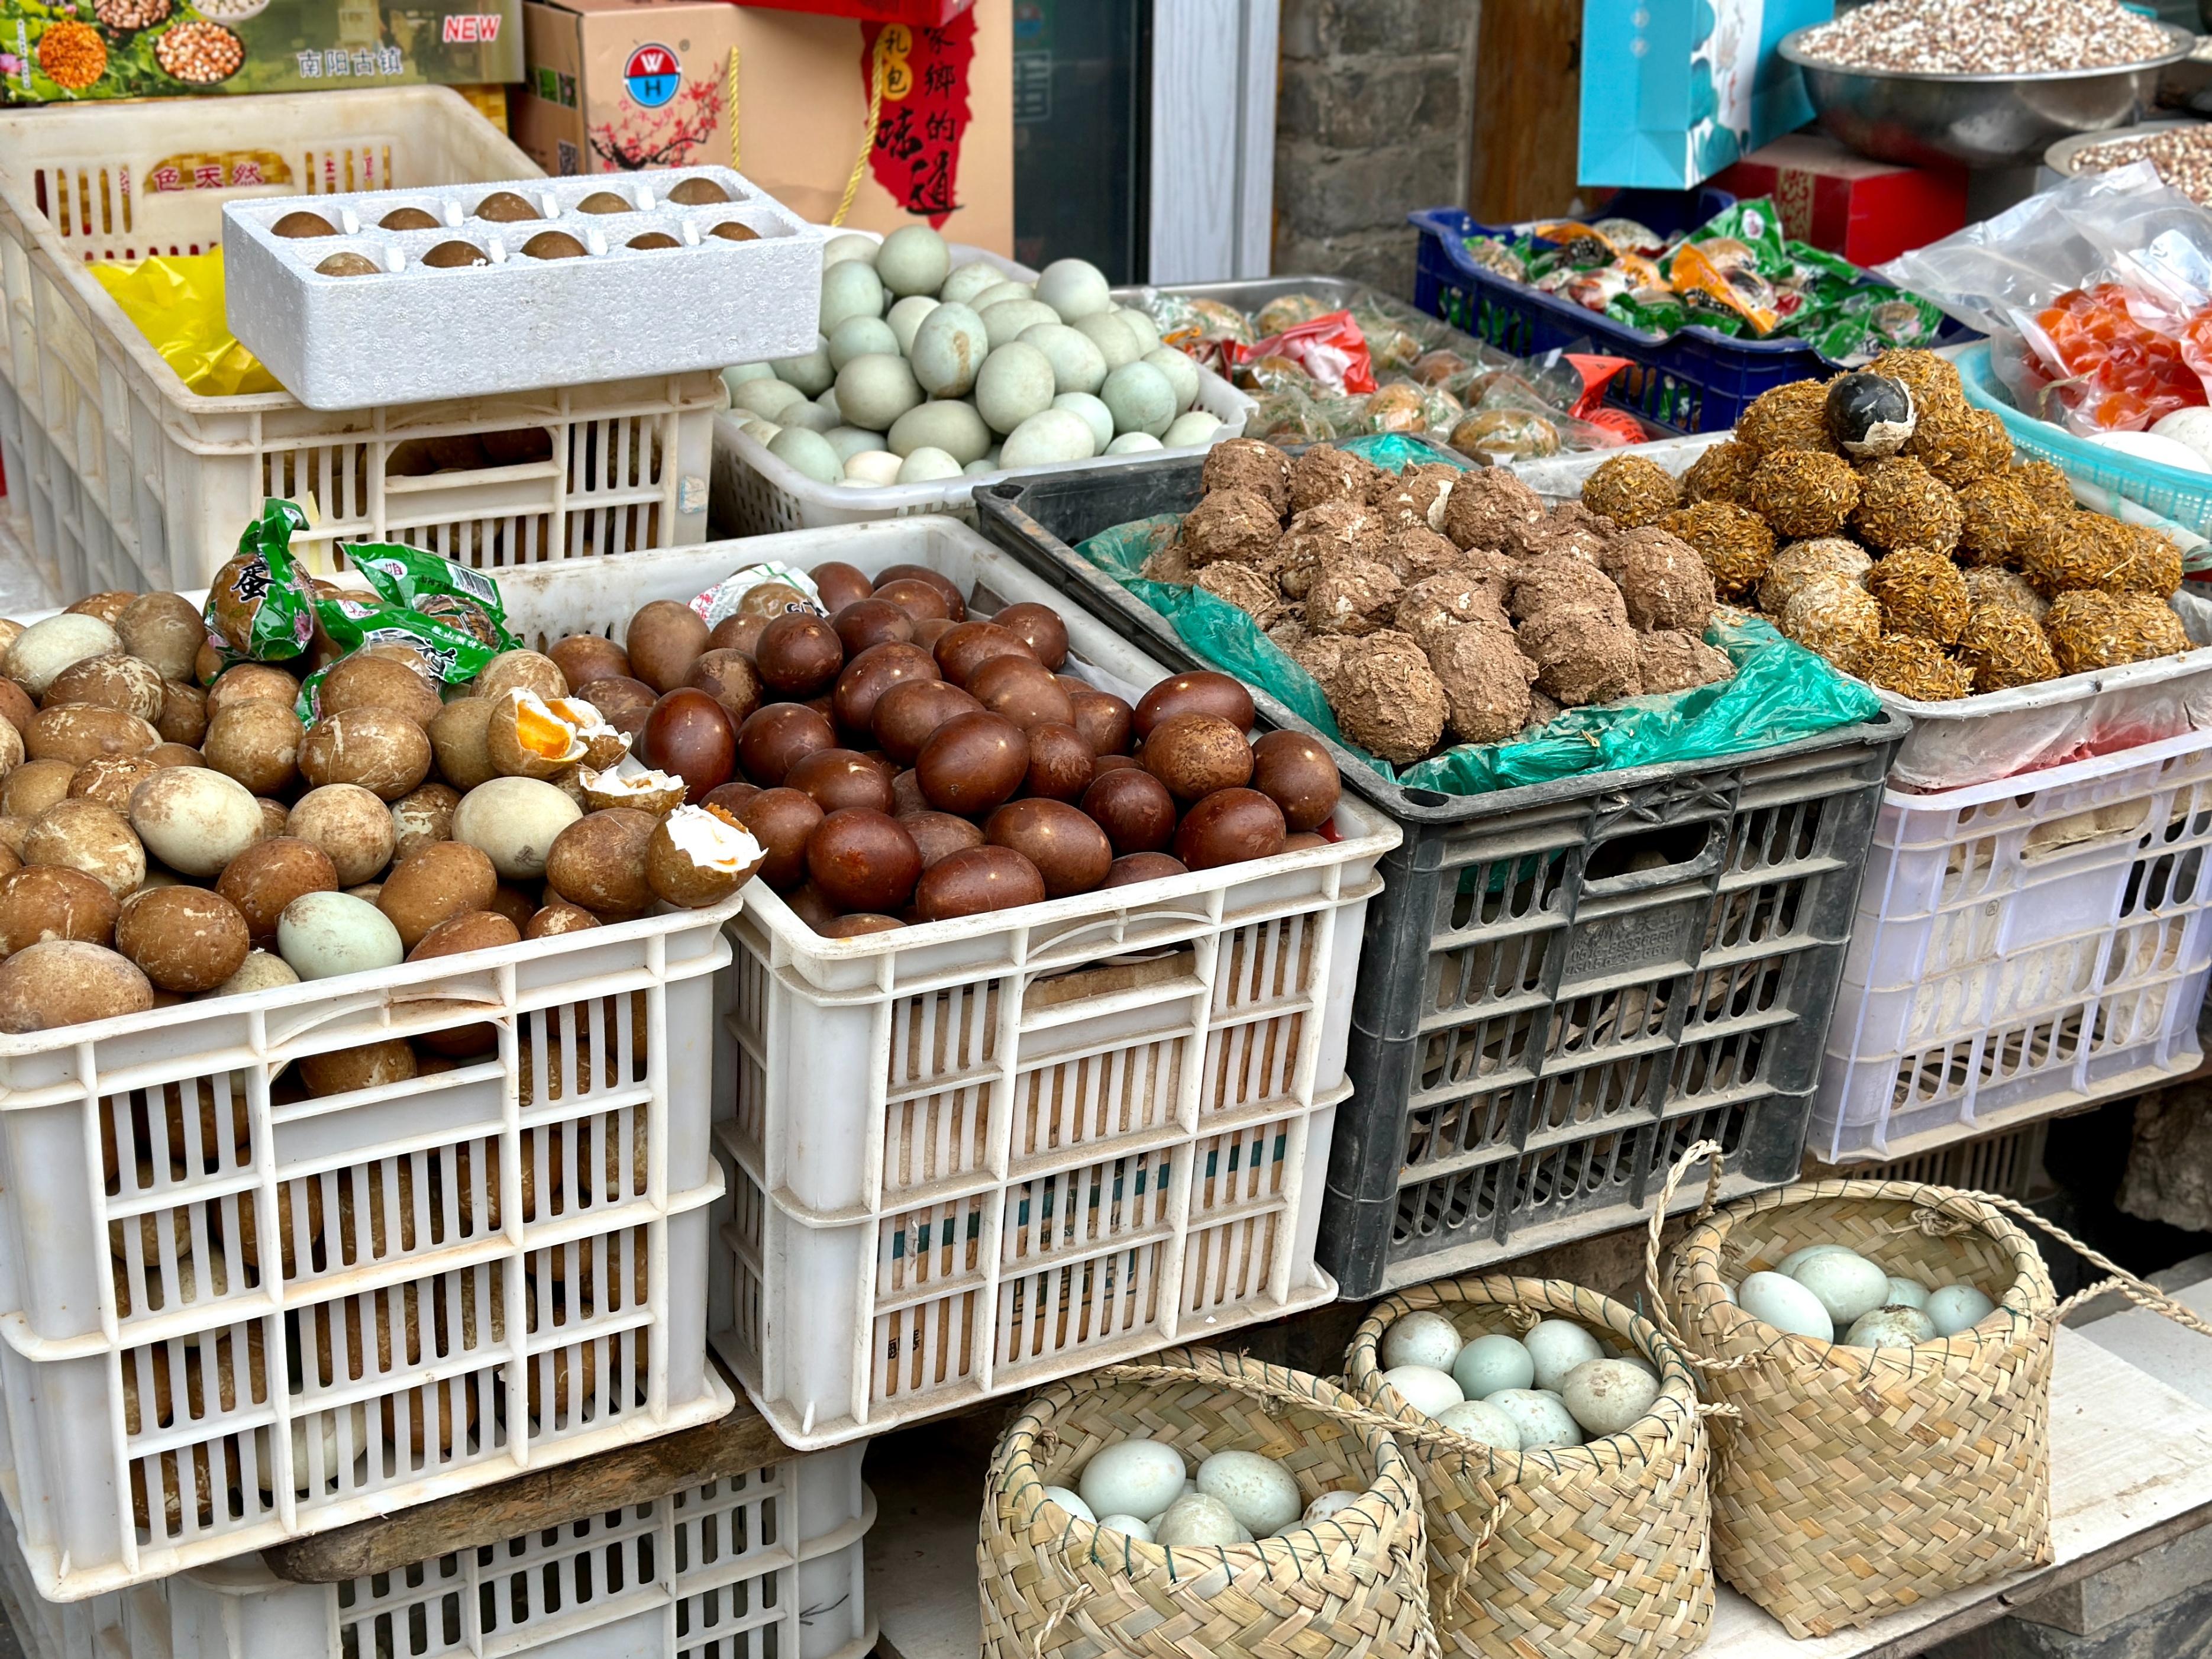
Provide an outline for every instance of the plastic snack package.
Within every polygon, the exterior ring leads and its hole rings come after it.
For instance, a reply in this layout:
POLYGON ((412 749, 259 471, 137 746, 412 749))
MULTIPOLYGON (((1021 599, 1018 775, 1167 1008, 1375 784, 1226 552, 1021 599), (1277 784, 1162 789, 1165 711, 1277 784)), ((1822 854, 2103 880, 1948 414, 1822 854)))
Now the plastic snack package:
POLYGON ((88 266, 90 273, 191 392, 210 397, 252 395, 283 392, 275 376, 232 335, 227 319, 224 260, 219 247, 204 254, 154 256, 131 265, 100 263, 88 266))

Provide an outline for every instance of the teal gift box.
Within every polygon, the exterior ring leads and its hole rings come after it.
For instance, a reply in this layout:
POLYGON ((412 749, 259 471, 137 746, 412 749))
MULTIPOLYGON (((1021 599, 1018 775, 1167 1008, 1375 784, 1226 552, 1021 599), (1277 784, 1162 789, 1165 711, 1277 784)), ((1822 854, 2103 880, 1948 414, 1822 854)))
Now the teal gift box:
POLYGON ((1780 58, 1776 47, 1786 33, 1830 20, 1833 0, 1583 0, 1578 182, 1593 186, 1688 188, 1812 119, 1814 113, 1799 71, 1780 58))

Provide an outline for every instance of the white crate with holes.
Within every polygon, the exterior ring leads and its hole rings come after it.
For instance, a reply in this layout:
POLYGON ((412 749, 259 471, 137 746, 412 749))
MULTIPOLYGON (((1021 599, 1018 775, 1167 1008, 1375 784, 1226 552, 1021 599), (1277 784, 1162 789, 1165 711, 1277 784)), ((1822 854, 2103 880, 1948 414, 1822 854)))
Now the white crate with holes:
MULTIPOLYGON (((821 939, 758 882, 730 930, 738 954, 717 1037, 716 1144, 729 1188, 710 1317, 717 1346, 787 1444, 824 1447, 1183 1340, 1210 1340, 1333 1297, 1334 1283, 1315 1262, 1316 1236, 1336 1109, 1350 1091, 1344 1066, 1365 908, 1399 830, 1346 793, 1326 848, 845 941, 821 939)), ((872 574, 894 562, 923 562, 947 574, 979 609, 1031 599, 1059 608, 1070 630, 1072 672, 1133 697, 1168 672, 963 526, 940 514, 745 544, 763 557, 845 560, 872 574)))
MULTIPOLYGON (((76 1600, 714 1418, 731 1401, 705 1358, 709 1211, 723 1186, 708 1145, 712 1030, 737 896, 714 908, 665 915, 365 976, 186 1003, 130 1018, 0 1040, 0 1389, 22 1548, 41 1595, 76 1600), (493 1049, 409 1082, 331 1097, 307 1096, 294 1065, 303 1055, 482 1023, 493 1027, 493 1049)), ((504 573, 500 587, 513 631, 533 645, 583 630, 617 635, 640 604, 693 596, 755 556, 729 544, 504 573)))
MULTIPOLYGON (((748 536, 844 526, 921 514, 949 514, 974 524, 973 490, 985 478, 973 475, 953 480, 860 489, 820 483, 770 453, 767 446, 740 428, 741 414, 725 412, 714 420, 712 489, 714 519, 719 533, 748 536)), ((1208 367, 1200 366, 1199 408, 1223 422, 1207 444, 1241 435, 1257 404, 1208 367)), ((1196 448, 1123 457, 1101 456, 1087 461, 988 474, 991 482, 1043 471, 1085 471, 1159 459, 1163 453, 1200 453, 1196 448)), ((992 264, 1013 282, 1035 283, 1038 272, 983 249, 954 244, 951 253, 955 268, 978 262, 992 264)), ((824 234, 876 235, 866 231, 824 234)))
MULTIPOLYGON (((123 102, 0 112, 0 447, 9 490, 0 507, 64 592, 199 587, 210 580, 265 496, 313 497, 319 519, 310 542, 402 541, 477 567, 509 566, 696 543, 705 539, 714 412, 727 402, 718 376, 707 370, 495 397, 317 412, 283 392, 215 398, 192 392, 88 271, 88 264, 207 252, 217 245, 228 202, 535 176, 535 165, 447 88, 422 87, 227 98, 193 104, 187 133, 172 102, 123 102)), ((434 342, 393 341, 394 349, 434 349, 434 342)))
POLYGON ((863 1659, 875 1643, 875 1624, 866 1613, 863 1547, 877 1508, 860 1477, 862 1445, 803 1456, 617 1510, 342 1583, 303 1585, 278 1578, 250 1555, 83 1602, 60 1604, 37 1600, 4 1513, 0 1515, 0 1586, 27 1659, 398 1659, 450 1653, 527 1656, 529 1659, 863 1659))
POLYGON ((2197 1021, 2212 958, 2212 732, 2192 732, 2062 767, 1935 794, 1885 793, 1830 1037, 1808 1150, 1822 1160, 1897 1158, 2093 1097, 2152 1086, 2200 1063, 2197 1021))

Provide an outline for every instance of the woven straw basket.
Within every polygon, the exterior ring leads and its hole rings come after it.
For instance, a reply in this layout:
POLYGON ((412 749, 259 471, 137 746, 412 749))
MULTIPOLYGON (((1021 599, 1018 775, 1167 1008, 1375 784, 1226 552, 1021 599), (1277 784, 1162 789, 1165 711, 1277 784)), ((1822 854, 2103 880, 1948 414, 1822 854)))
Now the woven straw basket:
POLYGON ((1337 1659, 1337 1656, 1435 1656, 1427 1607, 1421 1511, 1413 1472, 1385 1421, 1320 1377, 1208 1350, 1169 1350, 1150 1365, 1115 1367, 1054 1383, 1033 1398, 1002 1435, 991 1464, 978 1545, 985 1659, 1091 1659, 1115 1655, 1262 1659, 1337 1659), (1191 1463, 1212 1452, 1239 1449, 1279 1459, 1310 1501, 1326 1490, 1358 1490, 1361 1499, 1307 1532, 1227 1547, 1164 1549, 1084 1522, 1044 1496, 1046 1486, 1073 1486, 1089 1458, 1109 1443, 1141 1436, 1173 1444, 1191 1463))
POLYGON ((1358 1329, 1346 1361, 1352 1391, 1407 1421, 1407 1449, 1421 1478, 1436 1625, 1446 1651, 1496 1659, 1660 1659, 1688 1653, 1703 1643, 1712 1616, 1714 1595, 1709 1550, 1708 1446, 1691 1368, 1656 1327, 1620 1303, 1563 1281, 1492 1276, 1443 1281, 1412 1289, 1378 1304, 1358 1329), (1662 1389, 1649 1414, 1624 1432, 1575 1447, 1509 1454, 1466 1441, 1442 1444, 1413 1431, 1427 1421, 1382 1380, 1376 1354, 1383 1330, 1400 1316, 1419 1310, 1442 1311, 1468 1340, 1487 1334, 1524 1334, 1539 1316, 1567 1318, 1652 1361, 1662 1375, 1662 1389))
MULTIPOLYGON (((1708 1391, 1738 1413, 1715 1419, 1714 1559, 1723 1577, 1802 1639, 1856 1626, 1942 1593, 2050 1561, 2048 1408, 2056 1310, 2051 1279, 2034 1243, 1989 1195, 1911 1182, 1826 1181, 1759 1194, 1700 1216, 1672 1258, 1656 1315, 1704 1373, 1708 1391), (1976 1285, 2000 1305, 1972 1330, 1910 1348, 1855 1348, 1784 1333, 1736 1308, 1723 1289, 1807 1244, 1836 1243, 1932 1288, 1960 1280, 1976 1285)), ((1709 1179, 1718 1179, 1717 1146, 1687 1152, 1668 1186, 1706 1151, 1715 1156, 1709 1179)), ((1656 1209, 1648 1263, 1656 1270, 1661 1203, 1656 1209)))

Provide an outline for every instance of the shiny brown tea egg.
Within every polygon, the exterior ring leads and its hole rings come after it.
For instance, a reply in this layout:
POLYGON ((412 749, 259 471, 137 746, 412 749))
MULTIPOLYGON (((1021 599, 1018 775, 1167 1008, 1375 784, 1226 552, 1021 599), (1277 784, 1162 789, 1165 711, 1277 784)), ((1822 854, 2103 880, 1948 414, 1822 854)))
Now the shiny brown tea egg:
POLYGON ((577 204, 576 209, 579 212, 597 215, 620 214, 634 210, 631 204, 621 197, 611 191, 600 191, 588 195, 577 204))
POLYGON ((513 191, 501 191, 491 193, 477 204, 474 217, 501 222, 515 222, 538 219, 543 216, 526 198, 513 191))
POLYGON ((648 251, 679 247, 681 244, 677 238, 664 232, 654 231, 644 233, 629 240, 625 246, 632 249, 648 251))
POLYGON ((667 199, 672 203, 682 205, 695 205, 726 202, 731 199, 726 191, 710 179, 695 177, 681 180, 669 191, 667 199))
POLYGON ((709 234, 718 238, 736 242, 745 242, 760 239, 758 232, 739 222, 729 221, 713 227, 709 234))
POLYGON ((574 237, 559 231, 546 231, 535 235, 524 244, 522 251, 526 256, 543 260, 548 260, 586 257, 587 251, 582 243, 574 237))
POLYGON ((328 257, 315 267, 319 274, 337 277, 381 274, 382 267, 372 259, 356 252, 343 252, 328 257))
POLYGON ((390 231, 410 231, 441 228, 441 222, 433 215, 418 207, 404 206, 390 211, 379 221, 380 228, 390 231))
POLYGON ((270 228, 272 234, 289 239, 309 239, 337 234, 336 228, 322 216, 311 211, 299 210, 284 215, 270 228))

